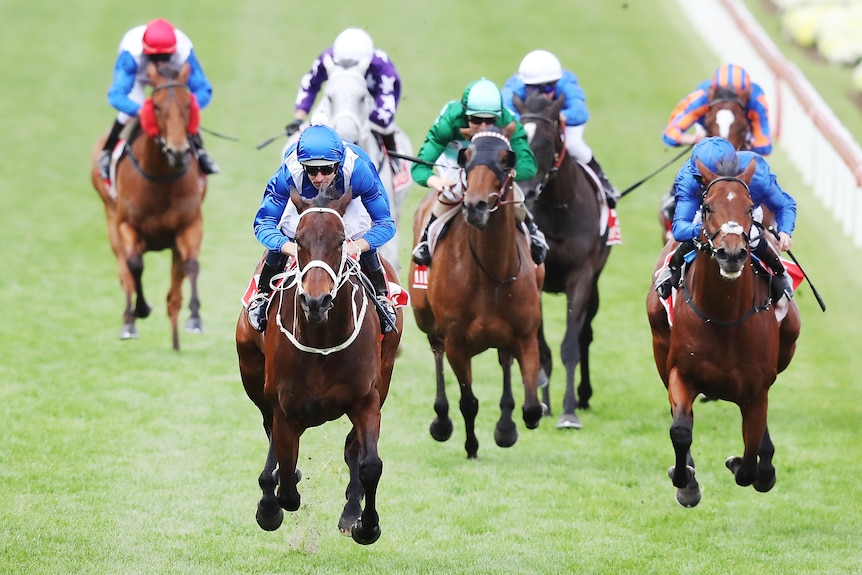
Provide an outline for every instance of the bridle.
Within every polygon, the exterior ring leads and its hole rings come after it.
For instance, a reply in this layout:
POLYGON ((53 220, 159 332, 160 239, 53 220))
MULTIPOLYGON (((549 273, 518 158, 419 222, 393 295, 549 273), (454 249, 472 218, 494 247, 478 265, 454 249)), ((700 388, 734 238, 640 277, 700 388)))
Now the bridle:
MULTIPOLYGON (((129 142, 126 142, 124 151, 129 157, 139 174, 144 178, 150 181, 157 182, 163 182, 172 181, 181 178, 188 172, 191 162, 186 162, 180 170, 167 175, 156 175, 146 172, 135 155, 129 142)), ((172 88, 179 88, 188 89, 184 83, 176 81, 170 81, 152 88, 152 93, 162 90, 172 88)), ((161 132, 153 139, 159 147, 162 153, 166 156, 170 153, 165 139, 161 132)), ((189 120, 187 110, 182 110, 184 125, 188 125, 189 120)), ((174 93, 170 91, 168 99, 172 100, 176 97, 174 93)))

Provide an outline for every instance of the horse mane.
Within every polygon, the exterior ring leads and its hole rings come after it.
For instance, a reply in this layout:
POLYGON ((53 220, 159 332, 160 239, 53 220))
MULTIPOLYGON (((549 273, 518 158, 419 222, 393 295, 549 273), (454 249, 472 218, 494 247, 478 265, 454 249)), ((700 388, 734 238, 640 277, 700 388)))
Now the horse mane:
POLYGON ((176 80, 182 70, 182 67, 174 63, 170 62, 162 62, 157 67, 157 71, 160 76, 166 79, 171 80, 176 80))
POLYGON ((329 186, 318 193, 312 200, 312 205, 315 207, 327 207, 330 202, 340 199, 342 195, 338 191, 334 186, 329 186))
POLYGON ((712 95, 711 102, 722 101, 740 101, 740 97, 736 89, 731 86, 717 86, 714 90, 712 95))
POLYGON ((716 168, 714 172, 717 176, 734 177, 740 174, 737 155, 733 155, 720 159, 716 164, 716 168))

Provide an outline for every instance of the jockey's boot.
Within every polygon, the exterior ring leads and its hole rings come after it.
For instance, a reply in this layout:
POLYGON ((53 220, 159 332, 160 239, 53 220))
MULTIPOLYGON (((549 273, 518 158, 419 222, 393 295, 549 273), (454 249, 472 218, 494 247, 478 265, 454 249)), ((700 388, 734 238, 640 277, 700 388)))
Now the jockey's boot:
POLYGON ((256 294, 249 303, 247 313, 248 321, 252 328, 259 332, 264 332, 267 325, 267 320, 269 299, 272 292, 271 280, 284 266, 273 265, 265 261, 260 272, 256 294))
POLYGON ((113 150, 116 146, 121 132, 124 127, 116 118, 98 159, 98 163, 99 175, 103 180, 108 181, 110 177, 110 169, 111 157, 113 150))
POLYGON ((427 266, 431 264, 432 257, 430 251, 430 247, 428 241, 428 232, 430 225, 438 218, 432 213, 429 220, 424 229, 419 242, 414 249, 412 253, 412 260, 418 265, 422 265, 427 266))
POLYGON ((786 296, 789 301, 792 298, 793 292, 791 283, 788 277, 784 266, 779 256, 769 245, 764 237, 759 242, 757 246, 753 251, 755 256, 768 266, 773 273, 772 279, 770 284, 772 301, 776 303, 780 300, 782 296, 786 296))
POLYGON ((191 134, 189 139, 195 148, 198 158, 200 169, 204 174, 209 175, 219 173, 220 169, 217 164, 203 147, 201 133, 191 134))
MULTIPOLYGON (((387 150, 392 152, 397 151, 397 147, 394 132, 387 134, 382 134, 381 136, 383 144, 386 149, 387 150)), ((389 155, 389 159, 394 173, 400 169, 400 163, 399 158, 389 155)))
POLYGON ((694 245, 692 241, 688 241, 680 243, 670 260, 667 268, 662 271, 654 283, 657 294, 663 299, 668 299, 672 292, 672 288, 679 287, 682 273, 682 268, 684 264, 686 255, 694 249, 694 245))
POLYGON ((621 195, 619 191, 612 185, 601 167, 594 156, 587 164, 596 174, 601 182, 610 208, 614 208, 621 195))
POLYGON ((378 304, 377 309, 382 334, 387 334, 395 329, 396 314, 394 306, 389 298, 388 286, 383 267, 378 264, 380 266, 375 270, 371 271, 367 274, 375 291, 375 296, 378 304))
POLYGON ((548 246, 546 239, 543 233, 536 224, 531 213, 525 208, 525 215, 524 222, 530 234, 531 240, 531 256, 535 264, 538 265, 544 262, 547 256, 548 246))

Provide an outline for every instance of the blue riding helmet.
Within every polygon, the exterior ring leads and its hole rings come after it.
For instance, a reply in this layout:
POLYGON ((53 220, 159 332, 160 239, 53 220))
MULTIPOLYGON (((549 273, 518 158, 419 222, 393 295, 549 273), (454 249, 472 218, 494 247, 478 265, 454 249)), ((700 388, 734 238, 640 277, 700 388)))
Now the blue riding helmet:
POLYGON ((312 166, 321 166, 339 163, 344 159, 344 146, 341 138, 335 130, 323 125, 314 125, 305 129, 300 136, 297 147, 297 159, 302 164, 312 166))
POLYGON ((719 137, 707 137, 698 142, 693 149, 690 161, 690 166, 694 174, 698 174, 699 170, 697 169, 696 160, 700 160, 710 171, 716 171, 718 162, 724 160, 730 160, 736 157, 736 150, 729 141, 719 137))

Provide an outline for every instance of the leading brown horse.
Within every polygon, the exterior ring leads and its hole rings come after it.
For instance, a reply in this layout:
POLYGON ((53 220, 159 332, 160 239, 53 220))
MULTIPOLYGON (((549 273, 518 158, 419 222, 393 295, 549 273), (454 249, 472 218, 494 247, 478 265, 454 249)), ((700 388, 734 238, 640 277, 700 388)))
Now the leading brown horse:
MULTIPOLYGON (((445 387, 443 360, 444 353, 459 382, 461 397, 459 405, 465 424, 467 458, 477 458, 478 440, 474 431, 479 402, 472 390, 473 380, 471 358, 490 348, 496 348, 503 373, 503 394, 500 401, 501 413, 493 435, 498 446, 509 447, 517 441, 518 433, 512 415, 515 405, 512 392, 511 371, 513 358, 518 360, 525 390, 523 418, 528 429, 538 428, 542 413, 537 391, 539 363, 537 332, 541 320, 540 291, 544 267, 532 264, 528 239, 516 229, 512 170, 516 159, 509 142, 516 125, 512 123, 503 130, 493 127, 477 133, 475 129, 467 128, 461 131, 471 144, 459 153, 459 165, 466 174, 466 185, 459 211, 463 217, 453 216, 449 228, 437 244, 433 262, 428 271, 427 289, 411 281, 411 298, 417 325, 428 337, 435 359, 437 391, 434 408, 437 415, 429 430, 436 441, 448 441, 453 429, 445 387)), ((414 244, 418 241, 435 199, 433 190, 426 197, 414 216, 414 244)), ((416 278, 416 263, 411 263, 410 278, 416 278)))
POLYGON ((109 240, 119 266, 119 278, 126 297, 121 339, 138 338, 135 319, 149 316, 151 308, 144 297, 142 279, 145 252, 170 249, 172 253, 171 282, 167 298, 167 311, 171 322, 173 348, 179 351, 178 317, 182 302, 182 281, 187 276, 191 285, 190 317, 186 325, 187 332, 202 332, 197 284, 199 269, 198 258, 203 235, 202 206, 206 191, 206 180, 194 158, 188 135, 191 122, 197 122, 197 110, 187 86, 189 68, 187 64, 179 68, 168 63, 148 63, 147 73, 152 86, 151 98, 143 105, 140 116, 147 133, 132 136, 116 166, 113 187, 99 177, 97 159, 107 136, 97 142, 91 158, 91 179, 104 204, 109 240))
MULTIPOLYGON (((770 490, 775 482, 774 449, 767 427, 768 393, 778 374, 789 366, 802 323, 796 301, 783 299, 776 307, 770 299, 769 283, 756 276, 750 256, 749 241, 753 223, 753 204, 747 187, 756 168, 754 160, 740 175, 734 162, 719 165, 715 174, 698 161, 706 186, 701 211, 703 225, 697 257, 684 276, 681 296, 673 298, 672 321, 651 284, 646 303, 653 339, 653 351, 658 372, 667 389, 673 419, 670 434, 675 453, 675 465, 669 470, 679 504, 689 507, 697 505, 701 497, 690 450, 693 434, 693 404, 698 394, 735 403, 741 411, 744 452, 742 457, 730 457, 726 463, 740 486, 752 485, 761 493, 770 490)), ((670 241, 662 251, 655 270, 660 269, 667 255, 676 245, 670 241)))
MULTIPOLYGON (((560 357, 566 371, 563 410, 557 422, 557 429, 577 429, 582 426, 575 408, 588 409, 592 391, 589 364, 589 349, 593 339, 592 322, 599 309, 598 280, 610 254, 607 229, 602 231, 602 208, 598 198, 602 192, 600 186, 567 151, 561 136, 560 112, 565 103, 563 95, 551 101, 540 94, 530 93, 525 102, 515 95, 514 103, 520 114, 538 165, 537 177, 523 184, 528 203, 537 224, 544 233, 549 246, 543 290, 547 293, 566 294, 566 331, 560 347, 560 357), (578 367, 581 375, 576 397, 575 379, 578 367)), ((547 383, 550 379, 553 361, 545 336, 543 322, 539 330, 539 343, 541 367, 540 383, 547 383)), ((543 400, 550 414, 550 384, 542 386, 543 400)))
MULTIPOLYGON (((337 526, 360 544, 372 544, 381 536, 375 496, 383 465, 377 451, 382 406, 387 396, 403 324, 403 312, 397 308, 396 328, 382 337, 374 296, 366 292, 361 281, 358 262, 346 256, 346 236, 342 216, 352 198, 349 192, 336 199, 322 194, 312 200, 304 200, 295 189, 290 197, 300 215, 296 231, 297 265, 295 272, 288 274, 269 307, 268 328, 264 335, 250 328, 245 308, 241 311, 235 331, 240 372, 245 391, 261 412, 264 429, 270 442, 265 465, 258 481, 263 493, 257 509, 257 523, 265 530, 277 530, 283 520, 283 510, 296 511, 300 506, 298 458, 300 436, 307 429, 347 415, 353 425, 345 440, 344 459, 350 471, 346 493, 347 501, 337 526)), ((382 259, 389 280, 397 278, 391 265, 382 259)))

